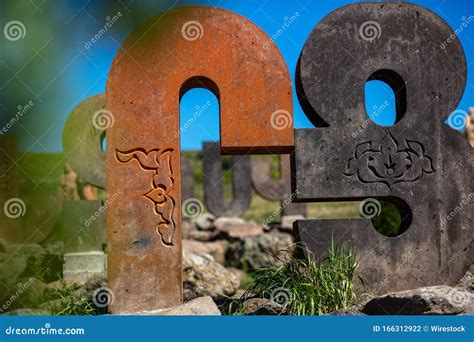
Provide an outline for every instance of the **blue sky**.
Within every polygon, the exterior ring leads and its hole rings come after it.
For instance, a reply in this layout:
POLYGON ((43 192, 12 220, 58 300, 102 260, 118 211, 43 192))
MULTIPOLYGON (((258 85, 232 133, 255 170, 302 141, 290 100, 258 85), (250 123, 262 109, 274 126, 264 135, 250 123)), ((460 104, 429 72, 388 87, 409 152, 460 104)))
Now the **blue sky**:
MULTIPOLYGON (((57 3, 57 11, 55 19, 64 24, 64 30, 69 33, 67 39, 56 39, 52 41, 60 58, 56 66, 46 65, 51 71, 51 79, 47 80, 47 90, 41 92, 41 99, 34 109, 35 120, 28 120, 28 128, 41 143, 32 145, 30 141, 22 141, 22 150, 28 149, 38 152, 61 152, 61 141, 62 129, 70 111, 83 100, 93 95, 105 92, 106 79, 110 66, 119 46, 134 29, 130 19, 131 12, 122 9, 123 16, 120 20, 121 30, 113 28, 89 49, 84 51, 84 44, 106 23, 102 12, 93 10, 100 2, 90 1, 66 1, 57 3), (44 111, 54 111, 51 115, 46 116, 49 123, 40 122, 44 111), (49 130, 43 135, 46 126, 49 130)), ((300 16, 275 42, 282 53, 289 69, 293 82, 297 59, 308 35, 317 23, 326 15, 337 8, 355 1, 339 0, 274 0, 266 1, 244 0, 223 0, 219 1, 178 1, 179 5, 213 5, 234 11, 256 23, 271 37, 285 22, 285 17, 289 17, 298 12, 300 16)), ((192 127, 182 134, 181 145, 184 150, 200 149, 203 140, 219 140, 218 102, 209 91, 202 89, 193 89, 184 96, 181 105, 181 122, 184 122, 196 112, 196 106, 201 106, 210 101, 211 105, 192 127)), ((463 21, 462 17, 474 16, 474 0, 418 0, 413 2, 424 6, 438 14, 454 29, 458 28, 463 21)), ((463 99, 457 109, 466 110, 470 106, 474 106, 474 22, 459 34, 469 66, 468 81, 463 99)), ((367 84, 366 91, 368 95, 367 108, 382 104, 386 99, 390 101, 390 88, 374 84, 367 84)), ((313 127, 302 111, 294 93, 294 124, 296 128, 313 127)), ((394 118, 394 107, 390 105, 378 119, 378 124, 389 124, 394 118)), ((163 2, 156 1, 154 11, 149 11, 143 15, 143 20, 164 10, 163 2)), ((132 12, 147 0, 129 1, 129 7, 132 12)))

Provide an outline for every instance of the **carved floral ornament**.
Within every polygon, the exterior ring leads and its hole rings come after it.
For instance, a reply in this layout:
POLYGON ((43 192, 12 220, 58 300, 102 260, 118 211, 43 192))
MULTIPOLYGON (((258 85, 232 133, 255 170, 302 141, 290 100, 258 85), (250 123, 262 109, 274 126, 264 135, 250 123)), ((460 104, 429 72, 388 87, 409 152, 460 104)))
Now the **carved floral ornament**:
POLYGON ((150 190, 142 196, 150 200, 154 205, 154 210, 159 220, 156 227, 157 233, 160 234, 163 244, 169 246, 173 246, 173 238, 175 233, 176 225, 173 219, 174 210, 176 205, 175 200, 170 193, 174 188, 175 181, 171 164, 173 149, 155 149, 148 152, 140 148, 131 150, 123 152, 116 149, 116 157, 119 162, 124 164, 134 160, 136 160, 140 166, 144 171, 154 171, 150 190))
POLYGON ((348 161, 344 175, 350 177, 354 176, 363 183, 380 183, 386 185, 390 190, 395 184, 414 182, 420 180, 424 174, 430 175, 436 171, 433 166, 432 159, 425 155, 425 151, 424 146, 420 143, 412 140, 406 139, 401 143, 390 133, 378 143, 371 141, 362 142, 356 146, 353 156, 348 161))

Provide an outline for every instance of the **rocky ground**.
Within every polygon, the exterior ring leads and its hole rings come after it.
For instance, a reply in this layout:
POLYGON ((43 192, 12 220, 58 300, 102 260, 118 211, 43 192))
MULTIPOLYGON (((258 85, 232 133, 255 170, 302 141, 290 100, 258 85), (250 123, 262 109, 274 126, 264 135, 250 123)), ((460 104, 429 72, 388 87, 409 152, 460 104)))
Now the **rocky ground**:
MULTIPOLYGON (((251 315, 278 315, 285 314, 284 309, 281 305, 264 298, 240 299, 249 280, 249 272, 260 267, 270 266, 278 258, 283 259, 294 247, 291 232, 292 220, 285 219, 283 224, 270 227, 264 226, 237 218, 215 218, 209 214, 205 214, 192 221, 183 221, 183 284, 185 305, 170 309, 136 313, 143 315, 211 315, 226 314, 230 313, 229 304, 236 300, 240 300, 240 314, 251 315)), ((106 275, 96 276, 82 284, 73 284, 62 280, 63 250, 60 244, 45 245, 9 246, 0 243, 0 305, 1 315, 93 314, 106 314, 106 308, 92 300, 98 289, 107 287, 106 275)), ((436 315, 440 314, 457 315, 474 314, 474 272, 472 268, 455 287, 441 285, 391 293, 381 296, 367 299, 350 309, 334 311, 332 315, 402 315, 419 314, 436 315)))

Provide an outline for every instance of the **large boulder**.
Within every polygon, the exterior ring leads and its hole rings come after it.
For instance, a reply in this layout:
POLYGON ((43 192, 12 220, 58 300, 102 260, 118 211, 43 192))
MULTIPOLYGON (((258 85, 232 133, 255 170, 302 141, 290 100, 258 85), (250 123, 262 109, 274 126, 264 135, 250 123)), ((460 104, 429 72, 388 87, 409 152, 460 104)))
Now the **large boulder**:
POLYGON ((292 236, 284 233, 270 233, 264 235, 249 237, 234 242, 230 244, 226 254, 226 261, 231 266, 243 269, 255 269, 272 265, 279 262, 279 259, 283 259, 287 258, 293 249, 294 246, 292 236))
POLYGON ((473 314, 474 297, 471 293, 465 290, 444 285, 439 286, 423 287, 412 290, 390 293, 383 296, 374 298, 366 303, 361 311, 366 314, 371 315, 448 315, 469 314, 473 314))
POLYGON ((209 296, 216 300, 224 299, 233 295, 236 291, 240 284, 238 279, 235 275, 220 264, 216 262, 212 256, 206 253, 199 254, 183 249, 183 279, 184 297, 185 301, 204 296, 209 296))

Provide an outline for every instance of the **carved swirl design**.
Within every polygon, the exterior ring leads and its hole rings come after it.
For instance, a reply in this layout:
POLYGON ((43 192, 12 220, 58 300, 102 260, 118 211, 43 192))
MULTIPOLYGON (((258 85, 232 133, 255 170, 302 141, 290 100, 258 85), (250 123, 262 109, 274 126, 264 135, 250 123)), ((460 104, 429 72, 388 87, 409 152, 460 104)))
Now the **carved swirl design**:
POLYGON ((141 148, 137 148, 129 151, 122 151, 116 150, 116 157, 119 162, 124 164, 136 160, 143 171, 154 171, 150 191, 142 195, 154 204, 154 208, 155 214, 160 218, 156 228, 157 232, 161 237, 163 244, 168 246, 172 246, 176 227, 173 216, 176 205, 175 200, 170 194, 174 187, 175 181, 171 164, 171 160, 173 153, 173 149, 155 149, 148 152, 141 148))
POLYGON ((424 174, 433 174, 435 171, 431 157, 425 156, 425 148, 421 143, 406 139, 400 144, 390 133, 378 144, 371 141, 362 142, 356 146, 353 156, 348 160, 345 175, 349 177, 355 176, 360 182, 367 183, 380 183, 385 185, 390 189, 395 185, 399 183, 404 183, 415 182, 421 179, 424 174))

